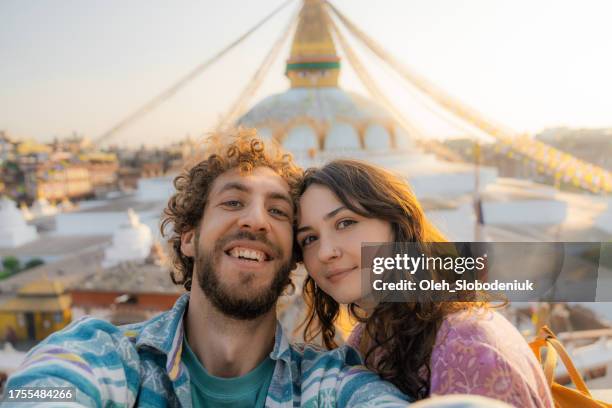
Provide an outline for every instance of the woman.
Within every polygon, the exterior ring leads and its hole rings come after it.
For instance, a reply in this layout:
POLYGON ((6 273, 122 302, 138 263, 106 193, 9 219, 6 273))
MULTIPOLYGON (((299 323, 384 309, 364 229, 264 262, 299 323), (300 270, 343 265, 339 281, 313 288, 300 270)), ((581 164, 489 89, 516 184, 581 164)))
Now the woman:
POLYGON ((308 310, 304 332, 307 342, 321 335, 325 347, 336 348, 334 323, 339 314, 340 305, 348 305, 350 313, 360 322, 350 335, 348 343, 361 352, 368 366, 407 394, 418 400, 434 394, 478 394, 501 400, 520 407, 552 407, 551 395, 540 367, 520 333, 502 316, 483 303, 421 301, 396 303, 384 302, 376 304, 368 293, 363 293, 361 286, 361 242, 445 242, 445 238, 426 218, 420 204, 402 179, 380 168, 354 160, 336 160, 319 169, 306 170, 299 203, 299 219, 296 240, 302 251, 303 262, 309 274, 304 287, 304 294, 308 310))

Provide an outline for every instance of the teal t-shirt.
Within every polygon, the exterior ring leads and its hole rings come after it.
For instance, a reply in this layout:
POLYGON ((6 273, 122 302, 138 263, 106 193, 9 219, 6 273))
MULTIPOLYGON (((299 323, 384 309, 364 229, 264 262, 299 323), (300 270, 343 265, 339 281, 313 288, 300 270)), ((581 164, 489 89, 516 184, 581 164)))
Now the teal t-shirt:
POLYGON ((185 337, 183 346, 182 361, 188 369, 191 385, 191 395, 193 408, 206 407, 234 408, 265 407, 265 402, 275 366, 275 361, 268 357, 252 371, 241 377, 229 378, 218 377, 210 375, 190 348, 185 337))

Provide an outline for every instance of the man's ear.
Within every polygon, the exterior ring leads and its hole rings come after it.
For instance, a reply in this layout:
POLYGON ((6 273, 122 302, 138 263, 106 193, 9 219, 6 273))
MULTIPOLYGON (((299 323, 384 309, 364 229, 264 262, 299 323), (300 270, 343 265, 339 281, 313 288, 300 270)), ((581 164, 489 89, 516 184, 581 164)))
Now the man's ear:
POLYGON ((196 229, 191 230, 181 234, 181 251, 185 256, 194 258, 195 254, 195 241, 196 241, 195 237, 196 229))

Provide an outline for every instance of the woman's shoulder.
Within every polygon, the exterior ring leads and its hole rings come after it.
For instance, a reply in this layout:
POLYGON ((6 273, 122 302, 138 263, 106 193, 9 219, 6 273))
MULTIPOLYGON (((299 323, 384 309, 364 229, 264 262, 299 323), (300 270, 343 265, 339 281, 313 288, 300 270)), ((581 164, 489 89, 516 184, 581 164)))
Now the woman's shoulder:
POLYGON ((436 341, 436 345, 449 340, 468 340, 476 342, 483 342, 488 344, 504 339, 504 343, 509 337, 514 341, 519 338, 524 342, 523 338, 516 328, 500 313, 490 308, 469 308, 447 315, 443 321, 438 332, 436 341))
POLYGON ((498 367, 500 362, 507 364, 517 364, 522 365, 521 370, 533 365, 536 361, 525 339, 515 327, 500 313, 494 310, 485 308, 472 308, 450 314, 443 321, 437 333, 432 355, 432 363, 443 361, 447 362, 452 361, 459 364, 469 362, 468 356, 478 357, 478 363, 483 369, 488 365, 493 368, 498 367), (458 358, 458 352, 463 358, 458 358))
POLYGON ((446 316, 438 332, 431 358, 431 392, 435 394, 445 394, 469 390, 474 393, 495 397, 520 406, 550 406, 550 395, 540 367, 526 341, 517 329, 500 313, 491 309, 469 309, 446 316))

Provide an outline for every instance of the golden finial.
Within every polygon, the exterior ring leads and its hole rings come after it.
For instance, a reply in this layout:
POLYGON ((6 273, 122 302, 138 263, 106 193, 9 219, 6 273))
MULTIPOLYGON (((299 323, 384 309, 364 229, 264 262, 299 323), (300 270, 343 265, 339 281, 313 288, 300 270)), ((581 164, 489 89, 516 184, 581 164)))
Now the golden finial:
POLYGON ((290 57, 287 62, 286 74, 290 80, 292 88, 315 87, 337 87, 339 74, 340 62, 327 22, 329 17, 322 0, 305 0, 299 16, 299 20, 292 44, 290 57))

